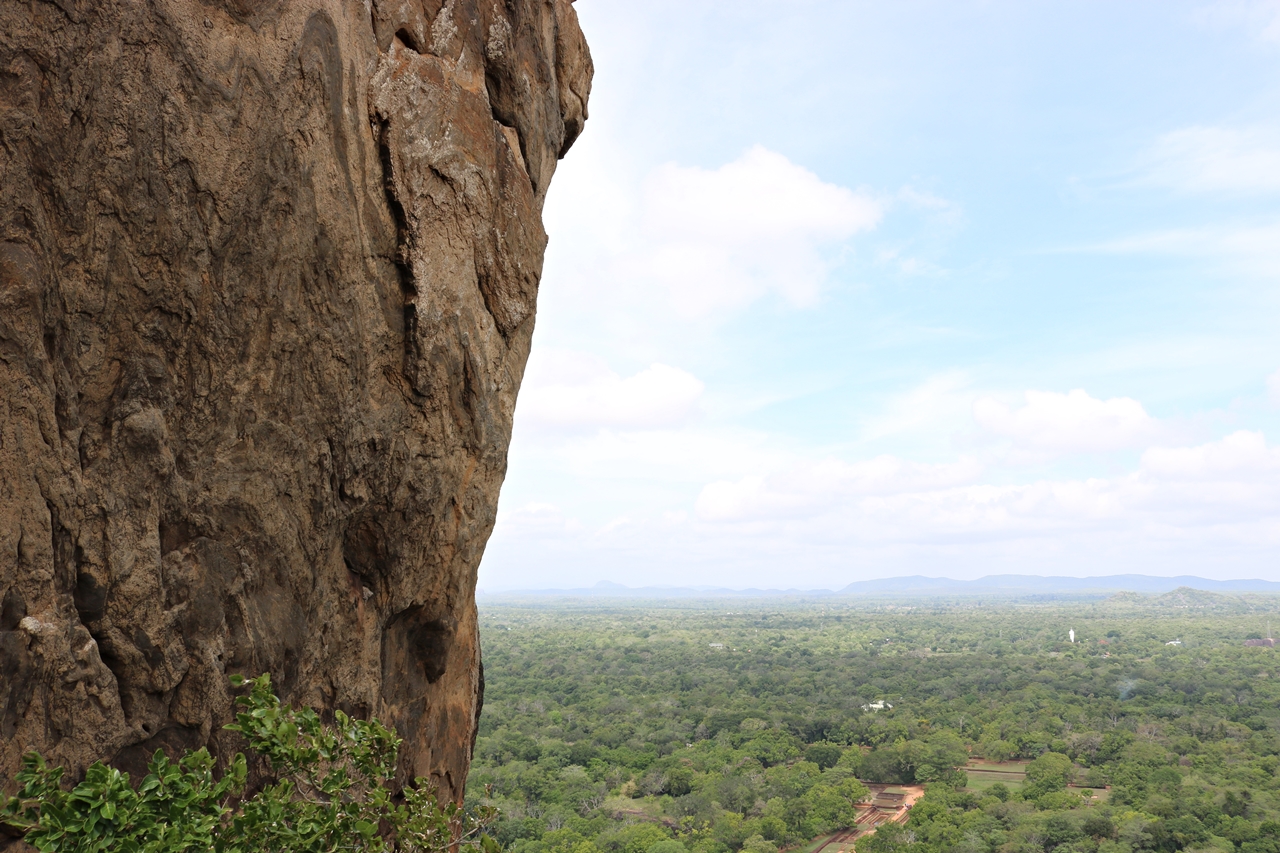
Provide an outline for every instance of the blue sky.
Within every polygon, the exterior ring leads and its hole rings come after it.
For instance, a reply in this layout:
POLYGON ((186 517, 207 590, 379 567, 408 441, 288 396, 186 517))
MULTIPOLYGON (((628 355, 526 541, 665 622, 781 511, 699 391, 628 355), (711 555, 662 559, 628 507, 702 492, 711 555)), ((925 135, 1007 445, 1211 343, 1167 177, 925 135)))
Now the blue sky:
POLYGON ((550 240, 534 342, 497 523, 479 574, 486 590, 620 582, 817 588, 906 573, 970 578, 992 573, 1093 575, 1124 572, 1280 579, 1280 128, 1280 1, 1220 2, 734 2, 577 0, 597 69, 587 130, 559 169, 544 212, 550 240))

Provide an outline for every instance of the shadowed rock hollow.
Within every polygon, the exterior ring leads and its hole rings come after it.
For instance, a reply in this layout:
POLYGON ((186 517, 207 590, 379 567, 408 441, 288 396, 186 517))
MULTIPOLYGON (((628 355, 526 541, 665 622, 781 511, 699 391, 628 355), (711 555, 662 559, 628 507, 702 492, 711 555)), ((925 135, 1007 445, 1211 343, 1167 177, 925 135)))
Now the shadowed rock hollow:
POLYGON ((228 673, 270 671, 287 700, 383 718, 403 735, 402 772, 433 776, 448 795, 461 796, 483 690, 474 601, 476 569, 494 520, 517 394, 529 348, 545 241, 540 212, 553 170, 583 127, 593 66, 569 0, 0 0, 0 783, 8 790, 21 753, 34 747, 77 772, 98 757, 135 771, 157 747, 231 749, 228 673))

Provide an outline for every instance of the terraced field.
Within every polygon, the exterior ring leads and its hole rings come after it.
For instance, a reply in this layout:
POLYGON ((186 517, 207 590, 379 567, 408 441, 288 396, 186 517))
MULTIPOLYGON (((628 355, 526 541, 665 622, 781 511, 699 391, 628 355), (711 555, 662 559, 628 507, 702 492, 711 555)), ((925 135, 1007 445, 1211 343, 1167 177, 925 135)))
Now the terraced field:
POLYGON ((912 806, 924 793, 924 786, 890 786, 872 783, 865 783, 873 795, 871 799, 858 805, 858 815, 855 825, 816 839, 797 853, 852 853, 855 841, 860 838, 874 833, 877 827, 889 822, 902 823, 906 821, 912 806))

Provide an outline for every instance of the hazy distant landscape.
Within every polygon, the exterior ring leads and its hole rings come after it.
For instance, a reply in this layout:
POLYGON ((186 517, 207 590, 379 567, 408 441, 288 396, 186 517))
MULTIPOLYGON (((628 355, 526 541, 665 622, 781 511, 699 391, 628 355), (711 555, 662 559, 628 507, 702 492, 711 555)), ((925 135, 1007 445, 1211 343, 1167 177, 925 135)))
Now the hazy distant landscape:
POLYGON ((805 596, 848 595, 922 595, 927 596, 950 595, 1017 596, 1057 594, 1097 596, 1120 591, 1151 594, 1159 594, 1182 588, 1229 593, 1260 592, 1280 592, 1280 582, 1252 579, 1216 580, 1192 576, 1163 577, 1131 574, 1096 577, 1045 577, 1029 575, 998 575, 969 580, 915 576, 856 581, 837 590, 821 589, 739 589, 705 586, 632 586, 602 580, 592 587, 569 589, 539 589, 486 592, 482 590, 477 594, 497 601, 505 597, 545 596, 649 598, 660 597, 753 596, 800 595, 805 596))
POLYGON ((515 853, 769 853, 776 850, 836 851, 856 845, 860 853, 971 851, 1090 853, 1198 850, 1274 853, 1280 843, 1280 661, 1274 648, 1254 646, 1280 618, 1280 596, 1224 593, 1182 588, 1158 594, 1118 592, 1099 600, 1053 601, 872 596, 627 599, 529 597, 517 602, 481 601, 481 631, 486 663, 486 702, 468 790, 470 799, 502 809, 495 835, 515 853))

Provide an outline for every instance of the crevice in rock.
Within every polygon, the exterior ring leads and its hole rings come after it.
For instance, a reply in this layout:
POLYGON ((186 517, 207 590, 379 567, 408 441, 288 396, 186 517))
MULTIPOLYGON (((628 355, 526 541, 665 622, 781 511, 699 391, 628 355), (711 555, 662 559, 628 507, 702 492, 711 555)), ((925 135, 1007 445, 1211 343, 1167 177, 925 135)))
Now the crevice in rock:
POLYGON ((72 588, 76 579, 76 558, 78 549, 75 544, 71 532, 63 525, 57 508, 53 502, 46 499, 46 505, 49 513, 50 521, 51 552, 53 556, 55 585, 61 590, 67 590, 72 588))
POLYGON ((516 114, 506 106, 507 102, 504 93, 504 85, 502 77, 491 68, 486 65, 485 78, 487 96, 493 120, 501 125, 514 131, 518 140, 519 154, 522 160, 526 175, 532 175, 529 166, 526 141, 520 127, 516 114))
POLYGON ((389 121, 385 119, 379 122, 378 147, 383 173, 383 187, 388 207, 396 225, 396 245, 393 261, 396 269, 403 302, 404 363, 402 369, 407 372, 409 366, 417 361, 416 333, 417 329, 417 312, 415 299, 418 293, 409 259, 410 228, 407 215, 395 189, 394 178, 394 167, 392 158, 389 121))
MULTIPOLYGON (((418 322, 416 305, 410 302, 405 304, 403 310, 405 370, 407 375, 408 366, 417 360, 417 352, 416 337, 418 322)), ((411 386, 415 393, 419 393, 417 388, 411 381, 411 386)))
POLYGON ((0 671, 5 674, 4 682, 0 682, 0 738, 11 739, 17 731, 18 721, 26 709, 34 692, 35 684, 31 677, 33 668, 25 638, 17 629, 21 621, 27 614, 27 605, 23 596, 16 588, 12 587, 6 591, 0 604, 0 671))
POLYGON ((90 465, 92 461, 90 454, 91 452, 90 438, 87 431, 81 433, 77 448, 77 451, 80 467, 82 471, 86 470, 90 465))
POLYGON ((21 620, 27 615, 27 606, 24 598, 16 587, 11 587, 6 592, 0 604, 0 631, 11 631, 16 630, 21 620))
POLYGON ((402 28, 396 31, 395 36, 403 45, 416 53, 421 54, 423 53, 415 36, 406 28, 402 28))
POLYGON ((76 585, 73 596, 74 605, 82 624, 88 628, 91 623, 95 623, 104 616, 109 591, 90 572, 78 572, 76 585))
POLYGON ((0 671, 5 672, 5 681, 0 684, 0 738, 10 740, 16 735, 19 721, 27 709, 36 689, 35 668, 22 633, 17 630, 0 630, 0 671))
POLYGON ((324 439, 328 449, 329 470, 328 471, 329 489, 333 494, 339 495, 341 491, 341 482, 338 453, 334 441, 331 436, 324 439))
POLYGON ((60 438, 64 438, 73 432, 79 424, 77 415, 62 383, 55 380, 54 414, 58 427, 60 438))
POLYGON ((416 295, 417 290, 408 260, 409 225, 407 215, 395 189, 394 170, 391 147, 389 119, 379 121, 378 145, 383 174, 383 186, 386 199, 397 228, 395 262, 402 291, 408 296, 416 295))
POLYGON ((479 447, 481 443, 481 432, 476 404, 478 398, 478 378, 479 368, 474 362, 473 352, 464 343, 461 361, 462 372, 460 387, 458 387, 458 411, 454 413, 459 431, 464 437, 464 446, 479 447))
POLYGON ((485 686, 485 677, 482 653, 477 652, 478 681, 475 695, 476 699, 475 710, 473 717, 469 756, 473 758, 479 730, 479 724, 484 702, 485 686))
POLYGON ((89 630, 98 645, 99 657, 103 664, 112 674, 116 682, 116 691, 121 703, 121 711, 127 722, 134 719, 132 702, 130 692, 126 689, 125 670, 124 662, 115 652, 114 647, 109 638, 89 630))

